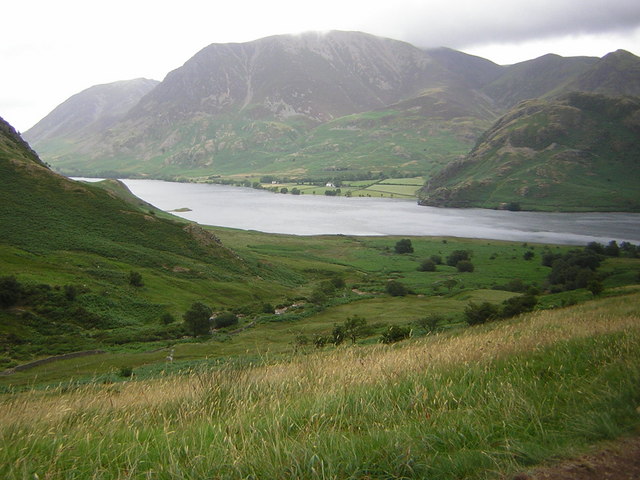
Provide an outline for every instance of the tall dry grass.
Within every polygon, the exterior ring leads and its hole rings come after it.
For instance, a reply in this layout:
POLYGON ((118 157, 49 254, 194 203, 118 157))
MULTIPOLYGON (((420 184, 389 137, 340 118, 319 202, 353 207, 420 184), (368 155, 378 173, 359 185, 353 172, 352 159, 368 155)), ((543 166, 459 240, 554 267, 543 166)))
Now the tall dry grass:
POLYGON ((4 478, 169 478, 399 478, 484 478, 487 472, 509 470, 565 450, 571 445, 617 434, 640 421, 633 413, 640 404, 640 303, 637 295, 588 303, 568 309, 535 313, 512 321, 471 328, 457 335, 438 335, 401 345, 349 348, 313 353, 268 365, 238 369, 224 368, 139 382, 26 392, 0 397, 0 475, 4 478))

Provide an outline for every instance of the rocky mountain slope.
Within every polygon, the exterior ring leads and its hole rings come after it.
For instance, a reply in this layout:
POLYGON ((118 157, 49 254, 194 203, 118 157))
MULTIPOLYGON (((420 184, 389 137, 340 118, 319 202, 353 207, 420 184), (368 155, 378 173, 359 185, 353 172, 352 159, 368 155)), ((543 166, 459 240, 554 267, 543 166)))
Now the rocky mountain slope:
POLYGON ((559 210, 640 211, 640 197, 637 192, 640 172, 640 97, 609 97, 597 94, 571 93, 552 101, 532 100, 521 103, 500 119, 482 136, 466 159, 453 163, 431 179, 420 193, 422 204, 440 206, 559 210))
POLYGON ((141 98, 152 90, 160 82, 141 78, 127 81, 120 81, 108 84, 93 86, 71 97, 60 105, 28 131, 28 138, 31 143, 35 144, 62 139, 69 141, 75 140, 104 131, 123 117, 141 98))
MULTIPOLYGON (((47 162, 66 174, 106 176, 142 176, 159 178, 262 175, 266 173, 299 178, 355 177, 380 172, 401 175, 430 175, 463 158, 498 117, 521 101, 534 98, 553 98, 572 91, 638 95, 639 59, 628 52, 618 51, 599 59, 594 57, 563 58, 553 54, 510 66, 499 66, 485 59, 444 48, 423 50, 402 42, 361 33, 336 31, 323 34, 281 35, 239 44, 214 44, 204 48, 145 95, 115 121, 100 127, 100 117, 89 122, 90 134, 77 124, 73 133, 42 122, 24 135, 47 162)), ((56 125, 71 123, 59 120, 56 125)))

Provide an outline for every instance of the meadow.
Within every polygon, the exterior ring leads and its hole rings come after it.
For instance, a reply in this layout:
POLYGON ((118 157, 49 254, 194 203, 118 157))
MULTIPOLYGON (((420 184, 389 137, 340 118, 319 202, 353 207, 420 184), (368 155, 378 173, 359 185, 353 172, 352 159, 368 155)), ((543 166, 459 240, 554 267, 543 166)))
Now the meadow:
POLYGON ((434 334, 393 345, 354 345, 319 351, 300 351, 277 358, 262 358, 254 363, 194 368, 179 375, 162 374, 151 379, 118 383, 65 384, 57 387, 5 394, 0 397, 0 477, 10 479, 44 478, 57 479, 165 479, 240 478, 371 479, 376 478, 489 479, 524 471, 543 461, 575 454, 591 443, 638 431, 640 424, 640 330, 640 293, 599 299, 567 308, 535 312, 505 321, 434 334))

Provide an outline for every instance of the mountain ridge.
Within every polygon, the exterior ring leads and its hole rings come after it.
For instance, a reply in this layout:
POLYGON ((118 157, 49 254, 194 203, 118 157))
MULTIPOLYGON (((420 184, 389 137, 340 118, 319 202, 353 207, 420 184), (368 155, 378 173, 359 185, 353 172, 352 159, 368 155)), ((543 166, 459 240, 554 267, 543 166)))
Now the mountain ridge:
POLYGON ((358 32, 333 31, 323 34, 278 35, 243 43, 209 44, 172 72, 108 127, 95 129, 88 135, 51 136, 40 141, 31 130, 25 133, 41 156, 58 170, 71 175, 206 179, 218 176, 247 177, 267 174, 297 178, 338 178, 336 172, 345 178, 370 174, 431 175, 464 157, 493 122, 521 101, 534 98, 553 99, 575 90, 639 95, 640 59, 629 52, 617 51, 602 57, 562 57, 552 54, 506 66, 447 48, 421 49, 407 43, 358 32))

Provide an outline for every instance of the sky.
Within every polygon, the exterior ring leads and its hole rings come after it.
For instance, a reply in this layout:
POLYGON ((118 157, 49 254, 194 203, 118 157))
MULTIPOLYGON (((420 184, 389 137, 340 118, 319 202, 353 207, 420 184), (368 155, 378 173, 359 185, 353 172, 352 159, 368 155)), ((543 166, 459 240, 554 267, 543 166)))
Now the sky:
POLYGON ((272 35, 331 30, 359 31, 404 41, 423 48, 446 46, 505 65, 535 58, 548 53, 570 56, 586 55, 599 57, 620 48, 640 56, 640 2, 636 0, 204 0, 55 0, 13 0, 3 3, 0 13, 0 116, 20 131, 26 131, 67 98, 93 85, 142 77, 162 80, 168 72, 179 67, 197 52, 211 43, 246 42, 272 35))

